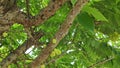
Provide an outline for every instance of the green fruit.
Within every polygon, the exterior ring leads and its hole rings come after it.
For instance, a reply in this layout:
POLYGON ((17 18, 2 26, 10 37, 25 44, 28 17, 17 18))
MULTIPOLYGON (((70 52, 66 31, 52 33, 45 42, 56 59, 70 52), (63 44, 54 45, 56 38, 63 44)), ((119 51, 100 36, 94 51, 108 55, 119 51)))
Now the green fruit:
POLYGON ((9 33, 5 32, 1 35, 4 37, 8 36, 8 34, 9 33))
POLYGON ((41 68, 45 68, 45 65, 43 64, 39 67, 41 68))
POLYGON ((55 55, 56 55, 54 51, 50 54, 50 57, 55 57, 55 55))
POLYGON ((54 39, 51 41, 55 44, 57 41, 58 40, 54 39))
POLYGON ((56 55, 60 55, 61 54, 61 50, 57 49, 54 49, 54 51, 56 55))

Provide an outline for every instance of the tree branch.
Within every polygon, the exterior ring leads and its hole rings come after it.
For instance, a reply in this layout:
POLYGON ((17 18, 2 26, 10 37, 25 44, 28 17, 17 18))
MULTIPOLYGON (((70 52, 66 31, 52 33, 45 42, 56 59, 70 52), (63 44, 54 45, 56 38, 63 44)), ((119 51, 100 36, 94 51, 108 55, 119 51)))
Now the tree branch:
POLYGON ((110 58, 103 60, 92 65, 87 68, 93 68, 97 66, 101 65, 113 59, 114 59, 114 57, 110 57, 110 58))
MULTIPOLYGON (((0 25, 4 25, 2 24, 7 25, 9 24, 9 28, 10 26, 11 25, 15 23, 15 22, 23 24, 26 28, 26 25, 28 27, 29 26, 30 27, 36 25, 41 24, 51 16, 55 14, 54 13, 68 0, 52 0, 50 4, 44 9, 43 10, 40 14, 33 19, 31 19, 29 23, 26 23, 27 20, 28 22, 27 17, 24 13, 20 12, 18 8, 13 10, 7 12, 3 17, 1 15, 0 20, 0 25), (4 24, 5 21, 6 24, 4 24)), ((19 46, 16 50, 11 53, 4 59, 3 60, 0 64, 0 65, 2 68, 6 68, 10 63, 12 63, 13 60, 16 60, 17 56, 18 56, 25 52, 27 48, 28 49, 31 45, 32 47, 32 44, 34 44, 32 39, 31 38, 27 40, 23 45, 19 46), (26 48, 26 47, 28 44, 29 46, 26 48)), ((1 32, 0 32, 1 34, 3 33, 1 32)), ((38 36, 37 38, 39 38, 38 36)))
MULTIPOLYGON (((0 26, 3 25, 3 24, 8 26, 9 24, 9 28, 12 24, 17 23, 22 24, 24 26, 28 28, 32 26, 36 26, 42 24, 43 24, 44 20, 45 21, 50 17, 55 14, 55 12, 68 0, 51 0, 51 1, 47 7, 42 10, 39 14, 34 17, 31 16, 31 19, 28 20, 28 18, 26 14, 22 12, 21 12, 19 8, 15 7, 13 11, 13 9, 10 9, 4 16, 2 13, 1 4, 0 7, 0 13, 1 11, 0 16, 0 26)), ((2 32, 0 32, 1 35, 3 31, 4 33, 4 31, 3 30, 2 32)))
POLYGON ((35 40, 32 40, 31 38, 25 41, 25 43, 17 48, 17 49, 12 52, 4 59, 2 61, 0 64, 1 68, 7 68, 7 66, 13 62, 15 60, 16 60, 17 57, 24 53, 27 49, 31 47, 31 46, 36 44, 37 46, 38 42, 38 40, 41 36, 42 37, 43 34, 42 33, 38 33, 37 35, 37 33, 33 36, 35 40), (35 42, 34 43, 34 41, 35 41, 35 42), (36 43, 36 41, 37 41, 37 42, 36 43))
POLYGON ((29 0, 26 0, 26 9, 28 18, 30 18, 30 7, 29 2, 30 4, 29 0))
POLYGON ((1 15, 0 18, 0 29, 2 27, 6 27, 7 25, 7 28, 3 30, 0 30, 0 35, 4 32, 8 30, 9 30, 10 26, 16 22, 11 19, 15 18, 18 14, 19 12, 17 8, 13 8, 15 9, 13 10, 8 11, 5 15, 1 15))
POLYGON ((4 14, 8 12, 8 11, 12 9, 16 6, 16 1, 18 0, 1 0, 0 3, 0 14, 4 14))
POLYGON ((47 59, 49 55, 52 51, 58 44, 61 40, 63 38, 64 38, 67 33, 68 33, 69 29, 71 26, 75 18, 79 13, 82 7, 87 1, 88 0, 78 0, 76 4, 70 12, 68 16, 67 17, 67 18, 61 26, 61 27, 58 31, 53 38, 52 40, 51 38, 51 40, 47 47, 44 49, 43 50, 39 56, 29 65, 29 68, 39 68, 41 64, 42 63, 47 59), (51 42, 53 41, 54 38, 56 41, 56 43, 51 42))
POLYGON ((24 25, 26 27, 36 26, 42 24, 43 24, 44 20, 45 21, 50 17, 55 14, 55 12, 68 0, 51 0, 50 4, 39 13, 41 14, 36 15, 38 16, 32 17, 31 18, 28 23, 27 20, 28 22, 27 17, 24 15, 18 14, 16 18, 14 18, 14 21, 24 25))

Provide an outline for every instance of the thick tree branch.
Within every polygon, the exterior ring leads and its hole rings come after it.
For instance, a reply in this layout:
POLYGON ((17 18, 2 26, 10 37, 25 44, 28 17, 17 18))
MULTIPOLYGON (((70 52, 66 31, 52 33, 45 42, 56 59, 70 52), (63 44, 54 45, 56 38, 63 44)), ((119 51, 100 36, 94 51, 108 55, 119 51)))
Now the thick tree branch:
POLYGON ((14 10, 8 11, 5 15, 1 16, 0 17, 0 35, 4 32, 8 30, 9 30, 10 26, 16 22, 12 21, 13 18, 17 16, 18 12, 18 9, 16 7, 14 10))
POLYGON ((17 9, 16 4, 16 0, 1 0, 0 3, 0 34, 1 36, 3 32, 9 30, 9 28, 14 22, 15 21, 11 21, 13 17, 18 16, 15 14, 19 13, 15 11, 17 10, 16 7, 17 9))
MULTIPOLYGON (((27 20, 28 22, 27 16, 23 13, 18 10, 20 9, 14 9, 14 11, 12 10, 8 11, 5 15, 1 15, 0 20, 0 26, 4 25, 8 25, 8 28, 5 30, 9 29, 10 25, 11 25, 16 22, 23 24, 26 28, 26 25, 28 27, 29 26, 30 27, 36 25, 41 24, 51 16, 55 14, 54 13, 68 0, 52 0, 52 2, 48 5, 49 6, 44 9, 43 10, 40 14, 33 19, 31 19, 29 23, 26 23, 27 20), (33 24, 30 24, 31 23, 33 24)), ((33 45, 31 44, 34 44, 32 39, 31 38, 27 40, 23 45, 19 46, 16 50, 11 53, 4 59, 3 60, 0 64, 1 67, 2 65, 2 68, 6 68, 11 62, 17 58, 17 56, 22 55, 20 54, 24 53, 25 50, 31 46, 33 45), (27 45, 31 45, 30 46, 26 48, 27 45)), ((3 33, 1 32, 0 32, 1 34, 3 33)))
POLYGON ((29 65, 29 68, 39 68, 41 64, 42 63, 47 59, 49 55, 52 51, 58 44, 61 40, 61 39, 65 37, 65 36, 68 32, 70 27, 71 27, 72 23, 75 18, 79 13, 82 7, 87 1, 88 0, 78 0, 76 4, 73 9, 72 9, 67 17, 67 18, 61 26, 61 27, 58 31, 53 38, 52 40, 51 38, 51 40, 47 47, 44 49, 43 50, 39 56, 29 65), (56 41, 56 43, 51 42, 53 41, 54 38, 56 41))
POLYGON ((18 16, 14 18, 14 22, 15 21, 22 24, 26 27, 36 26, 41 24, 45 21, 50 17, 55 14, 55 12, 68 0, 51 0, 50 4, 39 13, 41 14, 36 15, 38 16, 32 17, 29 21, 30 22, 26 22, 28 21, 26 17, 25 15, 19 14, 18 15, 18 16))
POLYGON ((16 1, 18 0, 1 0, 0 3, 0 14, 4 14, 8 12, 8 11, 12 9, 16 6, 16 1))
POLYGON ((31 38, 25 41, 25 43, 17 48, 17 49, 12 52, 4 59, 3 60, 0 64, 1 68, 7 68, 7 66, 13 62, 15 59, 16 61, 16 58, 22 54, 29 48, 33 45, 35 45, 39 44, 38 39, 44 34, 40 33, 35 33, 37 34, 33 34, 35 35, 33 36, 35 40, 31 39, 31 38))
MULTIPOLYGON (((14 9, 9 9, 9 12, 8 10, 6 14, 1 14, 3 13, 3 9, 1 8, 3 8, 0 4, 0 26, 5 25, 9 26, 9 28, 12 24, 17 23, 19 23, 23 25, 28 28, 28 27, 35 26, 42 24, 43 24, 43 22, 53 15, 55 14, 55 12, 68 0, 51 0, 51 1, 47 7, 42 10, 39 14, 34 17, 30 17, 32 18, 28 20, 28 18, 26 14, 20 11, 21 10, 16 7, 12 8, 14 9)), ((0 34, 2 34, 2 32, 5 32, 3 31, 1 32, 0 30, 0 34)), ((10 2, 6 0, 5 0, 5 2, 10 2)), ((6 30, 8 30, 7 28, 6 30)))

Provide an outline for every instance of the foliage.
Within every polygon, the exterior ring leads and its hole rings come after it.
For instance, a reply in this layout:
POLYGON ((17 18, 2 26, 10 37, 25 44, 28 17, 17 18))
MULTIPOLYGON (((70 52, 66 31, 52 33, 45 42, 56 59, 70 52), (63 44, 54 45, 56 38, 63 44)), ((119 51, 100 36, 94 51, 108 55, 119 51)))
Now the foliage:
MULTIPOLYGON (((74 22, 68 33, 66 37, 62 39, 57 48, 54 49, 50 56, 42 66, 41 64, 41 68, 67 68, 85 68, 96 65, 94 66, 97 68, 119 68, 120 54, 120 0, 89 0, 89 4, 88 2, 83 8, 79 15, 75 18, 74 22), (110 58, 114 58, 109 61, 104 63, 105 64, 102 63, 104 59, 108 59, 110 58)), ((65 19, 69 12, 76 2, 76 0, 71 0, 71 3, 66 3, 56 12, 54 16, 45 21, 45 23, 39 26, 33 27, 35 32, 41 31, 45 34, 39 40, 39 42, 43 45, 39 45, 38 48, 33 47, 33 48, 26 50, 30 52, 26 53, 26 52, 22 55, 17 58, 17 61, 8 66, 10 67, 8 68, 17 68, 18 66, 22 66, 19 68, 23 68, 37 57, 43 48, 47 46, 48 42, 50 42, 50 40, 55 34, 65 19)), ((0 62, 4 58, 11 52, 17 48, 19 46, 24 43, 27 38, 27 35, 24 30, 25 30, 23 26, 19 24, 16 24, 12 25, 9 31, 3 33, 2 38, 0 38, 0 62)), ((48 5, 49 1, 47 0, 30 0, 30 11, 31 15, 35 16, 36 15, 44 8, 48 5)), ((18 5, 24 13, 25 11, 26 13, 26 7, 25 0, 18 0, 18 5)), ((53 43, 56 43, 57 39, 53 39, 53 43)))

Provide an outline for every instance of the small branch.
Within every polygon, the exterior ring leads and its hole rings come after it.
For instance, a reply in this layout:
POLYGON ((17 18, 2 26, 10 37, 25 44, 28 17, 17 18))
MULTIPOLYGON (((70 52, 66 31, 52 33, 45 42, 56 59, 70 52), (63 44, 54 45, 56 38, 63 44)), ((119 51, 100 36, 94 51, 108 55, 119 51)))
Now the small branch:
POLYGON ((106 63, 107 62, 113 59, 114 59, 114 57, 110 57, 110 58, 103 60, 92 65, 87 68, 95 68, 93 67, 99 66, 106 63))
POLYGON ((102 24, 103 23, 99 21, 95 21, 95 25, 97 26, 102 24))
POLYGON ((30 4, 29 0, 26 0, 26 9, 28 18, 30 18, 30 7, 29 2, 30 4))

